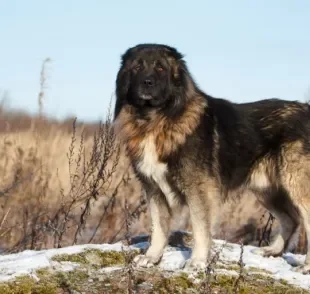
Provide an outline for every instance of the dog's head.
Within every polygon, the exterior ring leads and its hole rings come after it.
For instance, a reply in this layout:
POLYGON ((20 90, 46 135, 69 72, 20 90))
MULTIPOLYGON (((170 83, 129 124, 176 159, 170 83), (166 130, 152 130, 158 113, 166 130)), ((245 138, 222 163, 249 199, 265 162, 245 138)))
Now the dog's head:
POLYGON ((115 109, 115 118, 124 105, 130 105, 136 109, 139 113, 145 113, 156 110, 166 111, 169 109, 176 112, 180 109, 185 102, 184 100, 189 87, 189 83, 190 77, 185 63, 183 59, 183 55, 174 48, 169 46, 158 44, 141 44, 127 50, 122 57, 121 67, 118 73, 116 83, 116 93, 117 99, 115 109))

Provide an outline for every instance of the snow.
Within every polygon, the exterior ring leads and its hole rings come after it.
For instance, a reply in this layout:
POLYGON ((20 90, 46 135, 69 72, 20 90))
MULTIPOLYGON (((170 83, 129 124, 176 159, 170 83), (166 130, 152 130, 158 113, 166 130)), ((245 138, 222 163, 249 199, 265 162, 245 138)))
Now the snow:
POLYGON ((38 251, 26 250, 22 252, 13 254, 5 255, 0 256, 0 282, 9 280, 17 276, 33 273, 35 270, 46 267, 51 267, 56 266, 62 270, 65 271, 73 270, 78 265, 71 263, 65 264, 60 266, 59 263, 51 260, 53 256, 60 254, 74 254, 79 253, 87 249, 99 249, 103 251, 108 250, 113 250, 118 251, 122 250, 122 243, 117 243, 115 244, 107 244, 99 245, 95 244, 77 245, 63 248, 38 251))
MULTIPOLYGON (((73 269, 79 265, 70 262, 61 263, 51 260, 53 256, 60 254, 72 254, 79 253, 86 249, 113 250, 117 251, 141 248, 142 250, 148 246, 148 242, 143 242, 127 247, 120 242, 113 244, 92 244, 78 245, 57 249, 53 249, 38 251, 27 250, 19 253, 0 256, 0 282, 9 280, 21 275, 28 274, 34 276, 36 270, 45 267, 55 267, 59 270, 65 271, 73 269)), ((250 252, 257 247, 251 246, 244 246, 243 261, 245 269, 252 267, 259 269, 270 271, 270 276, 276 279, 282 279, 293 285, 310 290, 310 276, 293 271, 294 266, 304 263, 305 255, 300 255, 288 253, 280 257, 272 257, 266 258, 250 252)), ((164 270, 177 271, 181 270, 184 264, 191 254, 190 250, 183 248, 171 247, 167 246, 162 259, 158 266, 164 270)), ((213 252, 221 249, 220 258, 218 262, 226 264, 238 262, 240 258, 240 245, 225 242, 221 240, 214 240, 213 252)), ((234 274, 233 271, 222 269, 217 270, 229 274, 234 274)), ((113 270, 113 268, 108 268, 105 270, 113 270)), ((262 272, 257 273, 262 274, 262 272)))

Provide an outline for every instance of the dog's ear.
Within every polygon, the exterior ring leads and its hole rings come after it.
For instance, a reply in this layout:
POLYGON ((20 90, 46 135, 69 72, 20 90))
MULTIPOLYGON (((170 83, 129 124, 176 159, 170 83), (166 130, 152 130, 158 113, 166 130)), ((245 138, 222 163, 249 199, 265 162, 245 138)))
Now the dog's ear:
POLYGON ((180 54, 176 56, 180 58, 175 58, 174 56, 170 56, 169 55, 168 60, 171 70, 173 84, 178 88, 178 91, 182 91, 178 94, 181 96, 183 95, 185 97, 193 96, 196 91, 197 88, 195 82, 192 78, 190 74, 186 63, 184 59, 183 58, 184 56, 180 54))
POLYGON ((125 53, 121 55, 121 66, 122 66, 126 65, 127 59, 128 61, 131 55, 132 54, 130 49, 128 49, 125 53))
POLYGON ((179 70, 178 61, 173 57, 168 57, 168 61, 171 69, 172 76, 174 81, 178 80, 179 76, 179 70))
POLYGON ((166 54, 167 52, 167 57, 172 73, 173 80, 176 82, 178 82, 182 73, 182 69, 184 68, 184 59, 183 61, 184 56, 183 54, 179 52, 176 48, 168 46, 165 46, 166 54))
POLYGON ((116 102, 114 112, 114 119, 117 117, 123 105, 127 98, 126 98, 128 93, 129 87, 130 78, 130 74, 126 67, 126 65, 122 60, 122 63, 117 75, 116 82, 116 102))
POLYGON ((137 51, 138 51, 140 45, 133 47, 127 49, 121 56, 121 64, 122 66, 126 66, 127 64, 128 63, 132 61, 132 59, 137 51))
POLYGON ((184 60, 180 59, 176 59, 173 57, 168 57, 168 61, 170 66, 173 80, 175 84, 180 85, 184 82, 183 77, 184 79, 184 73, 187 71, 186 66, 184 60))
POLYGON ((184 58, 184 55, 177 50, 176 48, 169 46, 165 45, 165 48, 166 52, 168 55, 169 56, 173 58, 177 61, 178 61, 184 58))

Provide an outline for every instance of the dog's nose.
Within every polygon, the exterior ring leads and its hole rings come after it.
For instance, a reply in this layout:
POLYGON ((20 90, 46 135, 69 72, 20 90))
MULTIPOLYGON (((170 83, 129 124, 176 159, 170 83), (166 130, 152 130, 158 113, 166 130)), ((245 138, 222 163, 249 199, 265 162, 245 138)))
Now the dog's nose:
POLYGON ((144 85, 149 87, 153 86, 154 83, 153 82, 151 79, 145 79, 144 81, 144 85))

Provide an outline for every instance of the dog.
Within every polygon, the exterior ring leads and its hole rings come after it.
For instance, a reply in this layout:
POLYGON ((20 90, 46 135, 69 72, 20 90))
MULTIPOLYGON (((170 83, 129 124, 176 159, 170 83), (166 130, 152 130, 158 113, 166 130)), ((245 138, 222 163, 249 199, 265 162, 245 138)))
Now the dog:
POLYGON ((249 103, 234 103, 225 99, 211 96, 202 91, 194 80, 181 53, 176 48, 162 44, 139 44, 128 49, 121 57, 121 63, 116 79, 116 98, 113 121, 116 133, 125 146, 136 175, 141 182, 148 199, 151 217, 152 230, 150 245, 145 254, 139 255, 133 260, 137 266, 148 267, 155 265, 160 261, 168 239, 170 222, 183 206, 187 205, 189 210, 194 242, 191 258, 186 262, 185 267, 191 269, 204 269, 209 261, 212 234, 211 230, 220 216, 219 212, 222 204, 228 199, 249 193, 253 193, 261 204, 267 208, 279 221, 281 225, 280 232, 269 246, 257 248, 254 253, 266 256, 279 256, 293 246, 299 234, 299 228, 303 224, 306 230, 308 241, 308 247, 305 263, 295 269, 305 274, 310 273, 310 109, 309 104, 296 101, 288 101, 276 98, 264 99, 249 103))

